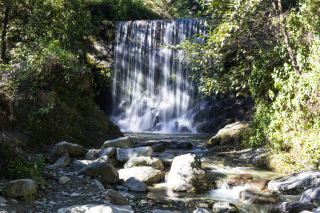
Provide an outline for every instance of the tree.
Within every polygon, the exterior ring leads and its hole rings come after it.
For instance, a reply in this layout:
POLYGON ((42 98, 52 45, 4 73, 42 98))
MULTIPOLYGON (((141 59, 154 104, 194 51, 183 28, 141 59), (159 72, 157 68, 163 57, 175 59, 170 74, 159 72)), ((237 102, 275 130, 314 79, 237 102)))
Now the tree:
POLYGON ((0 60, 1 61, 6 61, 6 45, 7 41, 6 37, 7 31, 8 19, 10 7, 8 5, 4 5, 3 19, 2 23, 2 27, 1 42, 0 60))

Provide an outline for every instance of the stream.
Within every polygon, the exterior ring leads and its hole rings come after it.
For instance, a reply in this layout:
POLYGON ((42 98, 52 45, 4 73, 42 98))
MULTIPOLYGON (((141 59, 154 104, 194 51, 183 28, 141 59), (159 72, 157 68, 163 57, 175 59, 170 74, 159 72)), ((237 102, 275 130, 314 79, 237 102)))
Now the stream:
MULTIPOLYGON (((194 153, 201 159, 202 167, 211 179, 215 181, 215 188, 209 191, 198 193, 174 192, 167 189, 165 177, 163 181, 160 183, 149 186, 149 193, 130 193, 137 197, 146 197, 154 199, 159 198, 169 200, 190 201, 188 200, 196 199, 211 200, 215 202, 219 202, 224 201, 232 203, 237 206, 241 213, 266 213, 275 204, 248 204, 244 203, 239 200, 239 192, 246 188, 250 188, 249 185, 230 187, 227 183, 228 179, 237 175, 238 174, 251 174, 255 180, 265 179, 270 180, 285 176, 285 174, 263 169, 253 167, 251 162, 247 160, 257 154, 250 149, 238 151, 232 150, 224 152, 210 152, 202 146, 212 137, 212 134, 166 134, 132 133, 127 133, 126 136, 131 136, 134 146, 139 146, 140 143, 152 143, 161 141, 170 142, 188 142, 192 143, 194 148, 189 150, 177 149, 167 149, 163 152, 154 152, 152 157, 159 157, 164 163, 164 165, 170 163, 175 156, 186 153, 194 153)), ((281 195, 279 197, 280 201, 285 201, 290 202, 299 201, 301 195, 281 195)), ((167 176, 171 168, 166 166, 165 170, 167 176)))

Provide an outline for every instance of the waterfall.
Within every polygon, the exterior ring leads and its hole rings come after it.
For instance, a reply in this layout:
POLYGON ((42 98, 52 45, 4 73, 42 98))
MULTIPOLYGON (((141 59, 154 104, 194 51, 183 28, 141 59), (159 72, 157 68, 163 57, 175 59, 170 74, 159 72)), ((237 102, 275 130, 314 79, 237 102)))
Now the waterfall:
POLYGON ((180 19, 178 20, 163 20, 139 21, 117 22, 116 29, 114 52, 114 66, 113 99, 113 111, 111 120, 117 124, 122 131, 132 132, 147 131, 176 132, 195 132, 188 117, 188 111, 194 107, 197 103, 197 89, 189 76, 193 74, 190 69, 186 69, 177 59, 182 50, 174 50, 166 48, 165 45, 171 45, 180 44, 185 38, 194 38, 199 34, 204 34, 205 30, 203 26, 206 22, 202 19, 180 19))

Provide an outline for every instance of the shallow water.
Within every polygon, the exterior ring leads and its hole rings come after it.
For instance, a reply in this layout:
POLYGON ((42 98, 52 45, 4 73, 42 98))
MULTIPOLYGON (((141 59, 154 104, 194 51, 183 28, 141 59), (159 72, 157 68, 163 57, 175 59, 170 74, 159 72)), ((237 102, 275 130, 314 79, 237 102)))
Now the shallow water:
MULTIPOLYGON (((245 174, 243 173, 251 174, 255 180, 264 179, 272 180, 286 175, 285 174, 279 173, 264 169, 257 168, 250 166, 235 166, 238 164, 225 157, 210 156, 207 150, 202 150, 198 148, 192 150, 167 150, 162 153, 154 153, 154 156, 158 157, 161 159, 172 160, 177 152, 182 153, 189 153, 191 152, 197 155, 201 160, 203 169, 205 169, 206 173, 214 179, 218 188, 205 192, 197 193, 175 192, 168 190, 164 179, 162 183, 156 184, 149 186, 150 192, 146 193, 135 193, 135 196, 148 197, 154 199, 160 198, 162 199, 186 201, 197 198, 197 199, 212 200, 216 202, 223 201, 229 202, 235 204, 239 209, 241 213, 266 213, 274 204, 248 204, 244 203, 239 200, 239 192, 249 187, 249 185, 233 187, 229 187, 226 181, 230 178, 235 176, 238 174, 245 174)), ((205 143, 212 135, 199 135, 191 134, 183 135, 181 134, 177 135, 169 134, 171 135, 145 134, 130 134, 134 142, 138 142, 139 141, 144 142, 148 141, 153 142, 161 140, 166 140, 189 142, 193 143, 194 147, 199 147, 205 143)), ((291 202, 300 200, 300 196, 287 196, 279 196, 280 200, 291 202)))

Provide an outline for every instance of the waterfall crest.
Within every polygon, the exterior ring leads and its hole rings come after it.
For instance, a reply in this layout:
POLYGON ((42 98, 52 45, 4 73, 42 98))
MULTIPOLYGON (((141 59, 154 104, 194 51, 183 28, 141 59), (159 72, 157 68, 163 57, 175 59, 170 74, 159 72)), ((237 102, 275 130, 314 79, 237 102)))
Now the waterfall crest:
POLYGON ((172 132, 195 132, 190 122, 188 111, 197 104, 197 89, 192 81, 189 77, 193 72, 189 69, 185 69, 181 63, 176 59, 181 52, 179 50, 175 50, 164 48, 165 44, 179 44, 186 38, 194 38, 195 35, 204 34, 205 30, 203 26, 205 21, 202 19, 180 19, 178 20, 162 20, 117 22, 116 29, 114 52, 114 72, 113 95, 113 111, 111 119, 119 126, 121 130, 126 132, 157 131, 169 133, 172 132))

